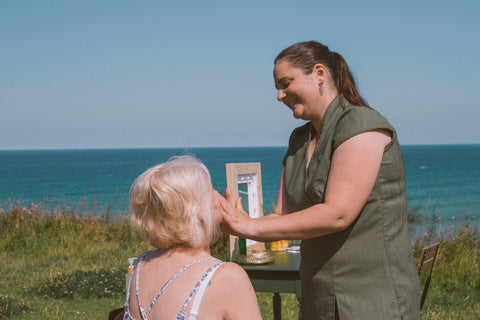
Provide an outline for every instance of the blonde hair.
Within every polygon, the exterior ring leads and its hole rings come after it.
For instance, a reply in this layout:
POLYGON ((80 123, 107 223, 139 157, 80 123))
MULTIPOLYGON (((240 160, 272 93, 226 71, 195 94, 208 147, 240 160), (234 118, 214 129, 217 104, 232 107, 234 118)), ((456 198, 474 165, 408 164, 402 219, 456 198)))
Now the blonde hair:
POLYGON ((199 160, 192 156, 178 156, 170 159, 166 162, 153 167, 147 170, 136 179, 129 192, 129 207, 131 224, 136 231, 143 235, 148 242, 157 248, 166 249, 175 246, 183 246, 195 248, 204 247, 217 240, 220 233, 219 226, 215 220, 211 197, 212 189, 209 171, 199 160))

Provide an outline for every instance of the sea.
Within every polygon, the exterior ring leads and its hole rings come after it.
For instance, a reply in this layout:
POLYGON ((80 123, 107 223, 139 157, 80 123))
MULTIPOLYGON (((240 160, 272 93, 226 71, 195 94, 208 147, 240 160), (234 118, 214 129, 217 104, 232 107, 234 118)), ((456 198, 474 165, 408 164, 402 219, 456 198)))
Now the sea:
MULTIPOLYGON (((127 217, 128 191, 135 178, 145 170, 174 156, 188 154, 194 155, 206 165, 211 174, 213 187, 221 193, 226 189, 226 163, 261 162, 263 205, 266 212, 271 212, 276 198, 282 162, 287 147, 230 147, 228 148, 207 148, 117 149, 45 150, 20 150, 0 151, 0 210, 6 211, 14 206, 42 208, 43 212, 58 212, 58 208, 71 213, 85 209, 92 213, 121 219, 127 217)), ((407 145, 402 147, 406 167, 408 207, 425 221, 435 223, 440 230, 462 226, 466 223, 475 226, 480 225, 480 144, 473 145, 407 145)))

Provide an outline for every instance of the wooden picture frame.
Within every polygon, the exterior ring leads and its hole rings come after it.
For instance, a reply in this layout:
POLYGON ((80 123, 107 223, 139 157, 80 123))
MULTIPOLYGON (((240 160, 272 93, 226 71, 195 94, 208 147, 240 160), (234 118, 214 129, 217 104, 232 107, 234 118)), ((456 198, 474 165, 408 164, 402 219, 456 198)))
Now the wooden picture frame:
MULTIPOLYGON (((227 187, 230 188, 235 199, 241 196, 243 205, 245 198, 248 200, 248 207, 244 207, 245 211, 247 211, 252 218, 258 218, 263 216, 263 205, 261 171, 261 163, 255 162, 257 163, 227 163, 226 167, 227 187)), ((230 259, 232 259, 238 237, 230 235, 230 259)), ((248 254, 248 249, 260 245, 264 248, 264 244, 253 240, 247 239, 247 252, 248 254)))

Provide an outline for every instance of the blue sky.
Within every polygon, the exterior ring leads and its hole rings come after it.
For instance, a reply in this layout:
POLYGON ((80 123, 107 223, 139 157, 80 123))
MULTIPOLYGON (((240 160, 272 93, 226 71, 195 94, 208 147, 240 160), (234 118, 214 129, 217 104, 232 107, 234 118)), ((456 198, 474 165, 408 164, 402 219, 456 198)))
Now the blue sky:
POLYGON ((273 60, 282 49, 296 42, 310 40, 320 41, 344 56, 355 76, 362 94, 372 106, 388 118, 397 130, 402 144, 480 143, 480 80, 480 1, 468 1, 192 1, 0 1, 0 149, 123 148, 163 147, 286 146, 291 130, 304 122, 293 119, 291 111, 277 100, 272 76, 273 60))

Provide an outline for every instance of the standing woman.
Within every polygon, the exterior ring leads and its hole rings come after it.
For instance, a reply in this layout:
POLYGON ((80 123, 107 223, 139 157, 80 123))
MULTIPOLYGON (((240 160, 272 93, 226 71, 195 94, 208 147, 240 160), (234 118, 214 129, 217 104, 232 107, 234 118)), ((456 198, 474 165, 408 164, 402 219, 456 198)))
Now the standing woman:
POLYGON ((291 109, 295 118, 307 120, 306 124, 295 129, 291 135, 287 152, 284 158, 277 200, 273 214, 257 219, 250 219, 242 208, 240 199, 234 200, 229 189, 226 193, 227 201, 222 201, 225 231, 244 237, 265 242, 283 239, 302 239, 301 252, 301 272, 303 296, 302 319, 369 319, 420 319, 420 288, 407 227, 407 204, 404 162, 396 131, 384 117, 368 106, 358 92, 352 75, 343 57, 316 41, 296 43, 282 51, 275 60, 274 79, 278 94, 277 98, 291 109))

